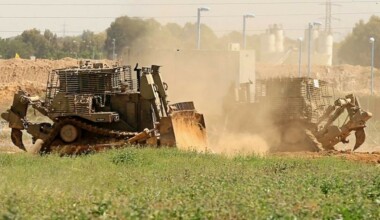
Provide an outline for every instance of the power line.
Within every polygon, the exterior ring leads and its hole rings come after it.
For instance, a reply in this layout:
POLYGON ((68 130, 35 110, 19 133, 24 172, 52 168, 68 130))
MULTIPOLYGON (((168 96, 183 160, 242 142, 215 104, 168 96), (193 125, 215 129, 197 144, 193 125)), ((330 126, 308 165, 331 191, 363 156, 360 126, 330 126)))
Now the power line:
MULTIPOLYGON (((288 31, 302 31, 306 29, 304 28, 286 28, 281 30, 288 31)), ((213 32, 232 32, 237 31, 235 32, 240 32, 240 30, 213 30, 213 32)), ((354 28, 352 27, 337 27, 333 29, 340 30, 351 30, 354 28)), ((253 30, 246 30, 249 32, 263 32, 267 30, 268 29, 257 29, 253 30)))
MULTIPOLYGON (((122 16, 0 16, 0 19, 114 19, 122 16)), ((291 16, 317 16, 326 15, 322 13, 298 13, 296 14, 257 14, 256 17, 270 17, 291 16)), ((129 18, 143 18, 141 19, 148 18, 195 18, 198 16, 190 15, 184 15, 182 16, 132 16, 129 18)), ((341 13, 333 13, 330 15, 365 15, 380 14, 380 12, 345 12, 341 13)), ((209 18, 222 18, 226 17, 233 18, 233 17, 237 18, 241 18, 241 15, 215 15, 213 16, 204 16, 202 17, 209 18)))
MULTIPOLYGON (((0 33, 21 33, 25 31, 28 31, 26 30, 0 30, 0 33)), ((65 30, 65 33, 83 33, 84 31, 85 30, 79 31, 73 31, 65 30)), ((62 34, 62 30, 57 31, 53 31, 49 30, 54 33, 58 33, 62 34)), ((103 32, 104 30, 100 31, 91 31, 94 32, 103 32)), ((47 30, 49 29, 44 29, 47 30)), ((33 29, 32 27, 31 29, 33 29)), ((30 30, 29 28, 28 30, 30 30)))
POLYGON ((332 0, 326 0, 325 7, 325 32, 329 34, 333 33, 332 32, 332 21, 333 19, 338 20, 340 20, 332 16, 336 15, 340 15, 338 14, 333 14, 332 11, 332 7, 335 6, 341 6, 341 5, 333 3, 332 0))
MULTIPOLYGON (((17 33, 25 31, 26 30, 0 30, 0 33, 17 33)), ((285 28, 282 30, 287 31, 301 31, 306 29, 304 28, 285 28)), ((240 30, 236 30, 232 29, 228 30, 227 29, 225 30, 213 30, 213 32, 232 32, 237 31, 235 32, 240 32, 240 30)), ((263 32, 267 30, 268 29, 249 29, 245 31, 252 32, 263 32)), ((64 31, 67 33, 83 33, 83 30, 68 30, 64 31)), ((350 30, 354 28, 352 27, 337 27, 333 29, 342 30, 350 30)), ((62 33, 62 30, 58 30, 60 31, 51 31, 54 33, 62 33)), ((102 32, 105 30, 100 30, 102 31, 91 31, 94 32, 102 32)))
MULTIPOLYGON (((75 3, 77 4, 69 3, 1 3, 0 6, 187 6, 200 5, 200 3, 85 3, 75 3)), ((298 1, 276 2, 264 1, 262 2, 226 2, 222 3, 208 2, 202 3, 202 5, 275 5, 296 4, 311 4, 326 3, 323 1, 298 1)), ((372 3, 377 3, 377 1, 336 1, 337 3, 344 4, 372 3)))
POLYGON ((326 3, 326 7, 325 24, 325 32, 329 33, 329 35, 332 31, 332 4, 331 0, 327 0, 326 3))

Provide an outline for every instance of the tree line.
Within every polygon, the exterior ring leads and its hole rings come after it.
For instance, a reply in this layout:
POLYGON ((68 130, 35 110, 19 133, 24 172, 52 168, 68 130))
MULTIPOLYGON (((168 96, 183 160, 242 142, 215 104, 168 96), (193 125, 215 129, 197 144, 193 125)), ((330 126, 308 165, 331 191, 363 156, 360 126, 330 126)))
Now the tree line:
POLYGON ((104 44, 106 37, 105 33, 96 34, 90 31, 85 31, 79 36, 73 36, 59 37, 48 29, 43 32, 36 29, 31 29, 23 32, 22 34, 12 38, 0 39, 0 55, 4 58, 13 58, 16 54, 22 58, 28 58, 34 55, 36 58, 53 59, 60 59, 65 57, 82 58, 99 58, 103 56, 104 44))
MULTIPOLYGON (((114 52, 120 57, 126 49, 132 49, 137 50, 141 48, 168 49, 192 49, 196 48, 196 23, 186 23, 183 27, 175 23, 170 23, 163 25, 153 19, 141 19, 124 16, 115 19, 105 31, 100 33, 95 33, 86 29, 82 34, 75 36, 70 36, 60 37, 48 30, 42 31, 35 29, 27 30, 14 38, 0 39, 0 54, 1 58, 14 58, 16 53, 23 58, 28 58, 33 55, 37 58, 52 59, 60 59, 65 57, 99 59, 111 58, 114 52)), ((371 36, 380 41, 380 17, 372 16, 368 22, 359 21, 353 29, 352 33, 347 36, 345 40, 337 44, 337 57, 340 63, 346 63, 356 65, 370 65, 370 46, 368 41, 371 36)), ((220 37, 218 37, 210 27, 202 24, 202 49, 213 50, 226 50, 229 43, 241 43, 243 35, 239 32, 231 32, 220 37)), ((254 49, 259 57, 260 45, 260 37, 257 35, 251 35, 247 37, 247 49, 254 49)), ((375 51, 380 51, 380 43, 375 43, 375 51)), ((286 39, 288 44, 297 43, 288 39, 286 39)), ((380 62, 375 62, 375 66, 380 67, 380 62)))
POLYGON ((340 47, 338 53, 338 57, 345 63, 354 65, 371 66, 371 52, 372 46, 369 40, 372 36, 375 40, 374 46, 375 50, 375 56, 374 65, 378 68, 380 68, 380 17, 376 16, 372 16, 366 24, 362 19, 357 23, 353 29, 352 33, 346 37, 344 41, 340 43, 340 47))
MULTIPOLYGON (((153 19, 144 20, 142 19, 124 16, 115 19, 105 31, 100 33, 95 33, 86 29, 82 34, 75 36, 70 36, 60 37, 49 30, 42 31, 35 29, 27 30, 15 37, 4 39, 0 39, 0 54, 1 58, 14 58, 16 53, 22 58, 28 59, 32 56, 45 59, 60 59, 65 57, 99 59, 112 58, 114 47, 113 42, 115 42, 115 53, 121 56, 126 48, 135 49, 144 48, 167 49, 192 49, 196 47, 196 25, 192 23, 188 23, 183 26, 174 23, 170 23, 163 25, 153 19)), ((227 49, 228 42, 236 42, 240 43, 242 37, 239 32, 233 32, 221 37, 217 37, 213 30, 206 25, 202 25, 202 49, 214 50, 227 49)), ((255 45, 259 45, 258 36, 248 36, 248 46, 252 49, 259 49, 259 47, 255 48, 255 45)))

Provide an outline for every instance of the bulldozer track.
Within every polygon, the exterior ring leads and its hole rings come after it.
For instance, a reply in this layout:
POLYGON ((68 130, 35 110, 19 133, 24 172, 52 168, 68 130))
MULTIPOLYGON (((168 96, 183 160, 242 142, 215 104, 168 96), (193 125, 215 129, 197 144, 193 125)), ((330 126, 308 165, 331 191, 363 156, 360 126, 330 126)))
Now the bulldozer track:
POLYGON ((56 122, 53 125, 52 131, 51 131, 46 139, 45 139, 40 151, 40 153, 49 153, 51 149, 51 145, 56 138, 59 133, 61 128, 65 125, 69 124, 73 125, 78 128, 85 130, 94 134, 103 136, 111 138, 122 139, 130 138, 138 134, 137 132, 127 132, 107 129, 98 127, 90 124, 82 120, 74 118, 63 118, 65 119, 60 119, 56 122))

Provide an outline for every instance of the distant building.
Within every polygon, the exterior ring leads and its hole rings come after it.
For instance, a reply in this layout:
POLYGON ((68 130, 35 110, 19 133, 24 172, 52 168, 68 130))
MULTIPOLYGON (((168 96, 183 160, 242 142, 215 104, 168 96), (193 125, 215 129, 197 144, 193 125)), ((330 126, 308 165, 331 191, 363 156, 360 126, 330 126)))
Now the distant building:
MULTIPOLYGON (((261 35, 260 40, 260 62, 265 63, 275 64, 277 65, 286 63, 287 64, 298 64, 299 49, 299 45, 289 45, 289 47, 285 49, 285 37, 283 27, 280 25, 275 24, 270 26, 265 33, 261 35)), ((330 66, 332 65, 333 45, 333 37, 332 35, 318 29, 312 31, 312 45, 311 43, 312 63, 315 65, 323 65, 330 66)), ((307 28, 305 31, 305 35, 302 46, 303 53, 303 63, 306 64, 307 60, 309 31, 307 28)))

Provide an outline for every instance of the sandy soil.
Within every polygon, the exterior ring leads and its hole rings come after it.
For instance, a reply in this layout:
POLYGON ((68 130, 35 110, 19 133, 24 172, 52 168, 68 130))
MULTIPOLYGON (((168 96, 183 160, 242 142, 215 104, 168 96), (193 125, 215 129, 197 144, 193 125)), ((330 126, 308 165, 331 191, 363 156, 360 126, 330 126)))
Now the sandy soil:
MULTIPOLYGON (((43 95, 46 90, 45 89, 47 83, 48 75, 53 69, 57 69, 78 66, 78 60, 70 58, 65 58, 60 60, 53 60, 39 59, 35 60, 15 59, 0 59, 0 110, 2 111, 8 107, 11 103, 13 99, 13 94, 20 89, 24 90, 33 95, 43 95)), ((105 62, 111 66, 113 61, 103 60, 100 62, 105 62)))
POLYGON ((69 58, 64 59, 55 61, 51 60, 40 60, 38 59, 34 61, 30 60, 18 59, 7 59, 9 60, 0 59, 0 110, 6 109, 13 99, 13 95, 18 89, 22 89, 34 95, 37 94, 41 94, 44 90, 46 86, 48 74, 52 69, 62 68, 64 67, 77 65, 77 60, 69 58))
POLYGON ((23 153, 23 151, 19 150, 15 147, 0 147, 0 154, 12 154, 19 153, 23 153))
POLYGON ((46 84, 48 74, 52 69, 56 69, 71 66, 77 66, 77 60, 69 58, 65 58, 60 60, 48 60, 38 59, 34 61, 30 60, 18 59, 14 59, 0 60, 0 84, 5 85, 14 84, 18 85, 26 83, 37 84, 46 84))

